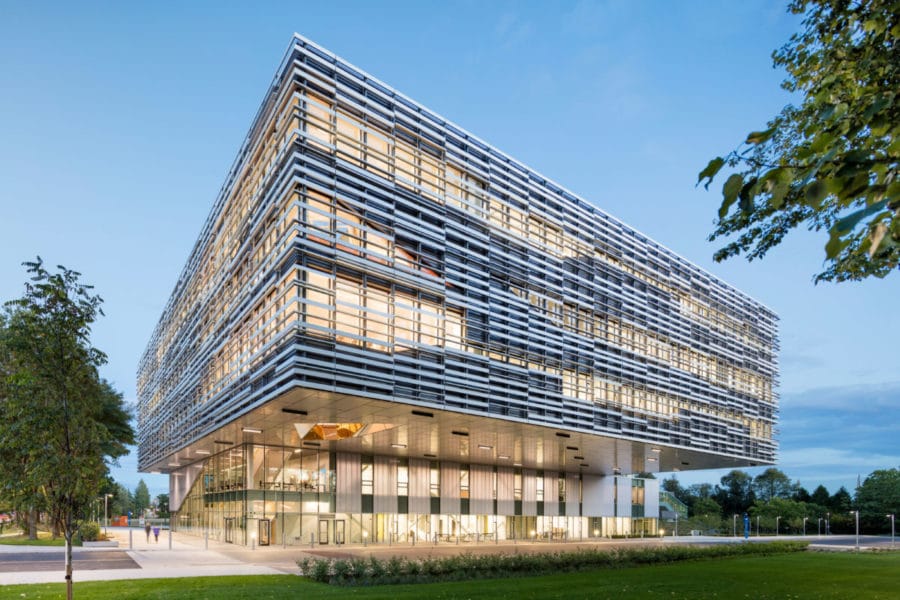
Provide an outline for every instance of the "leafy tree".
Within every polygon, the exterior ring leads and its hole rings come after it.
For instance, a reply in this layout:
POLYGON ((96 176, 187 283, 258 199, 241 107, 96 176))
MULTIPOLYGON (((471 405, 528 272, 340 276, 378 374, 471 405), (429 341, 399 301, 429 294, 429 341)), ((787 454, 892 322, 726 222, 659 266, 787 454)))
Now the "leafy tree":
POLYGON ((109 500, 108 508, 110 517, 121 515, 126 515, 134 510, 134 500, 131 493, 124 484, 119 483, 116 486, 112 496, 109 500))
POLYGON ((712 499, 707 497, 708 498, 698 498, 693 504, 691 512, 691 516, 698 516, 713 515, 718 518, 722 517, 722 507, 712 499))
POLYGON ((756 499, 764 503, 776 498, 789 499, 795 490, 795 486, 787 475, 778 469, 770 467, 755 477, 752 486, 756 499))
POLYGON ((885 516, 889 514, 900 515, 900 469, 894 468, 885 470, 877 470, 866 477, 856 494, 856 504, 860 511, 861 527, 869 531, 889 531, 890 527, 889 521, 885 516))
POLYGON ((91 326, 101 312, 101 298, 91 293, 92 288, 79 281, 80 274, 62 267, 54 274, 48 273, 39 257, 36 262, 24 263, 31 276, 22 297, 5 304, 0 329, 0 441, 0 488, 10 491, 18 506, 28 510, 42 504, 55 528, 61 529, 66 541, 66 567, 67 597, 72 598, 72 538, 77 530, 78 521, 96 498, 110 462, 123 454, 125 445, 135 442, 128 420, 112 423, 106 419, 127 417, 128 413, 121 405, 121 398, 98 376, 98 368, 106 362, 106 356, 90 344, 91 326))
POLYGON ((824 507, 830 507, 830 499, 831 497, 828 491, 822 484, 816 487, 811 495, 810 501, 815 504, 824 507))
POLYGON ((744 514, 754 502, 753 481, 751 476, 745 472, 738 470, 732 470, 720 479, 720 485, 716 487, 714 498, 722 508, 725 514, 744 514))
POLYGON ((715 489, 713 485, 709 483, 701 483, 697 484, 692 484, 688 489, 688 493, 695 498, 711 498, 715 492, 715 489))
POLYGON ((792 499, 798 502, 809 503, 811 502, 811 496, 809 492, 802 486, 798 482, 795 486, 791 498, 792 499))
POLYGON ((788 11, 804 15, 801 30, 773 55, 774 65, 788 71, 782 87, 803 99, 799 106, 788 105, 761 131, 749 133, 744 143, 726 156, 714 158, 698 176, 707 188, 724 166, 734 171, 724 182, 718 222, 709 240, 737 236, 713 254, 717 262, 742 253, 749 259, 761 258, 797 226, 830 233, 825 249, 826 267, 815 279, 839 281, 885 276, 897 268, 900 259, 900 38, 900 0, 792 0, 788 11))
POLYGON ((661 489, 670 493, 683 503, 687 504, 688 495, 687 490, 683 487, 675 476, 664 479, 661 483, 661 489))
POLYGON ((848 513, 852 508, 852 497, 844 486, 841 486, 835 494, 830 497, 828 504, 834 514, 835 513, 841 514, 848 513))
POLYGON ((134 516, 141 516, 146 508, 150 507, 150 495, 146 484, 142 478, 137 485, 133 495, 134 516))
POLYGON ((768 528, 775 532, 776 526, 781 533, 802 531, 804 517, 813 519, 808 506, 804 503, 795 501, 788 498, 774 497, 767 501, 756 501, 748 513, 753 517, 759 516, 763 527, 768 528))
POLYGON ((157 505, 157 515, 161 518, 169 518, 170 515, 169 510, 169 494, 159 494, 156 499, 157 505))

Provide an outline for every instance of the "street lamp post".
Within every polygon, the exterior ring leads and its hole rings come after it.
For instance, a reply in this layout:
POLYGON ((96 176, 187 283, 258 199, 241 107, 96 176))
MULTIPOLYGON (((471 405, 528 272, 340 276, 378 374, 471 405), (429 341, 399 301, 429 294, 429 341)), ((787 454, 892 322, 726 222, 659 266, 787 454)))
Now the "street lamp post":
POLYGON ((829 528, 830 520, 830 512, 826 512, 825 527, 825 532, 826 538, 829 534, 829 532, 830 526, 829 528))
POLYGON ((806 534, 806 525, 808 518, 809 517, 804 517, 803 520, 803 535, 805 538, 806 534))
POLYGON ((824 519, 820 517, 818 518, 817 529, 817 536, 820 537, 821 537, 821 525, 823 520, 824 519))
POLYGON ((891 544, 892 550, 894 547, 895 525, 895 514, 889 514, 885 516, 890 519, 891 525, 891 544))
POLYGON ((860 551, 859 540, 859 510, 849 511, 855 515, 855 525, 856 549, 858 553, 860 551))
POLYGON ((776 519, 776 536, 780 535, 779 534, 779 524, 781 517, 782 516, 777 516, 776 519))
POLYGON ((108 521, 108 498, 113 495, 107 492, 104 496, 104 535, 108 534, 107 533, 108 521))
POLYGON ((756 528, 757 530, 757 536, 759 539, 760 533, 760 515, 757 515, 757 520, 756 518, 757 524, 756 522, 757 526, 756 528))
MULTIPOLYGON (((678 536, 678 513, 676 510, 675 515, 675 522, 674 537, 677 538, 678 536)), ((893 521, 893 514, 892 517, 892 523, 893 521)))
POLYGON ((739 515, 735 514, 733 516, 733 537, 736 537, 736 520, 738 516, 739 515))

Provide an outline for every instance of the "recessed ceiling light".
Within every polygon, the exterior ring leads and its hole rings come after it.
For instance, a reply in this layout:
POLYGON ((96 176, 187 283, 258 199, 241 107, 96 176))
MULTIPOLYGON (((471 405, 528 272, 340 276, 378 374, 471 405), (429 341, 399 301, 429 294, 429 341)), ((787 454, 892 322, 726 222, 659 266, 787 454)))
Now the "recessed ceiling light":
POLYGON ((391 445, 392 448, 402 449, 407 447, 407 444, 393 443, 391 445))
POLYGON ((656 462, 657 460, 657 458, 653 457, 648 457, 647 460, 649 462, 656 462))
POLYGON ((179 467, 181 466, 180 463, 168 463, 168 466, 171 467, 179 467))
POLYGON ((656 447, 652 447, 651 450, 652 452, 656 453, 660 453, 661 451, 661 449, 656 447))
POLYGON ((293 453, 301 453, 301 449, 299 448, 293 450, 293 453))
POLYGON ((208 450, 198 449, 199 450, 195 450, 195 453, 199 455, 208 455, 212 453, 208 450))
POLYGON ((479 449, 484 450, 492 450, 493 448, 493 446, 481 444, 479 444, 478 447, 479 449))
POLYGON ((242 432, 246 433, 257 434, 261 434, 263 430, 256 428, 246 427, 242 427, 242 432))
POLYGON ((508 460, 509 458, 509 456, 507 455, 500 455, 499 454, 498 459, 504 460, 508 460))
POLYGON ((522 463, 513 463, 513 466, 516 467, 522 467, 522 463))

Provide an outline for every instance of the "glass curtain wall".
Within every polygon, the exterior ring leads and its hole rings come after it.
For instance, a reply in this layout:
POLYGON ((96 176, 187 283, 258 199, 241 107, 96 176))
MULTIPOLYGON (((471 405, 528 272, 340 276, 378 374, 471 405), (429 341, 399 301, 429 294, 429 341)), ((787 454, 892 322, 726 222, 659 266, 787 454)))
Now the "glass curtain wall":
MULTIPOLYGON (((434 505, 430 514, 406 513, 404 509, 408 504, 409 474, 405 460, 397 463, 397 491, 400 513, 373 513, 372 508, 372 457, 362 457, 361 470, 363 513, 339 513, 335 511, 336 475, 334 454, 316 449, 298 449, 249 443, 224 450, 208 458, 173 522, 178 530, 237 545, 280 545, 284 546, 357 544, 478 543, 508 540, 561 541, 606 537, 656 535, 658 531, 657 519, 643 516, 643 502, 632 505, 634 515, 607 517, 493 515, 489 514, 435 514, 434 505)), ((430 469, 430 493, 440 498, 440 465, 435 461, 430 469)), ((643 482, 635 479, 632 490, 633 500, 643 500, 643 482)), ((520 493, 522 472, 516 472, 514 495, 520 493)), ((564 487, 559 487, 560 498, 564 498, 564 487)), ((461 469, 463 481, 469 470, 461 469)))

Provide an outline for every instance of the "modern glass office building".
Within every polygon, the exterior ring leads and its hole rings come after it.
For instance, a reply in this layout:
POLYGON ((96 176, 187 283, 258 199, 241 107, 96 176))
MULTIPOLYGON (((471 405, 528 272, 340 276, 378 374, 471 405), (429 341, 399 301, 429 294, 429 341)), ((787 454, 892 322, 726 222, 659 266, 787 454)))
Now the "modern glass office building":
POLYGON ((772 311, 438 115, 300 36, 295 36, 231 169, 141 360, 138 373, 140 470, 169 473, 174 526, 241 544, 303 544, 577 538, 656 531, 658 484, 653 472, 771 464, 775 457, 777 317, 772 311))

